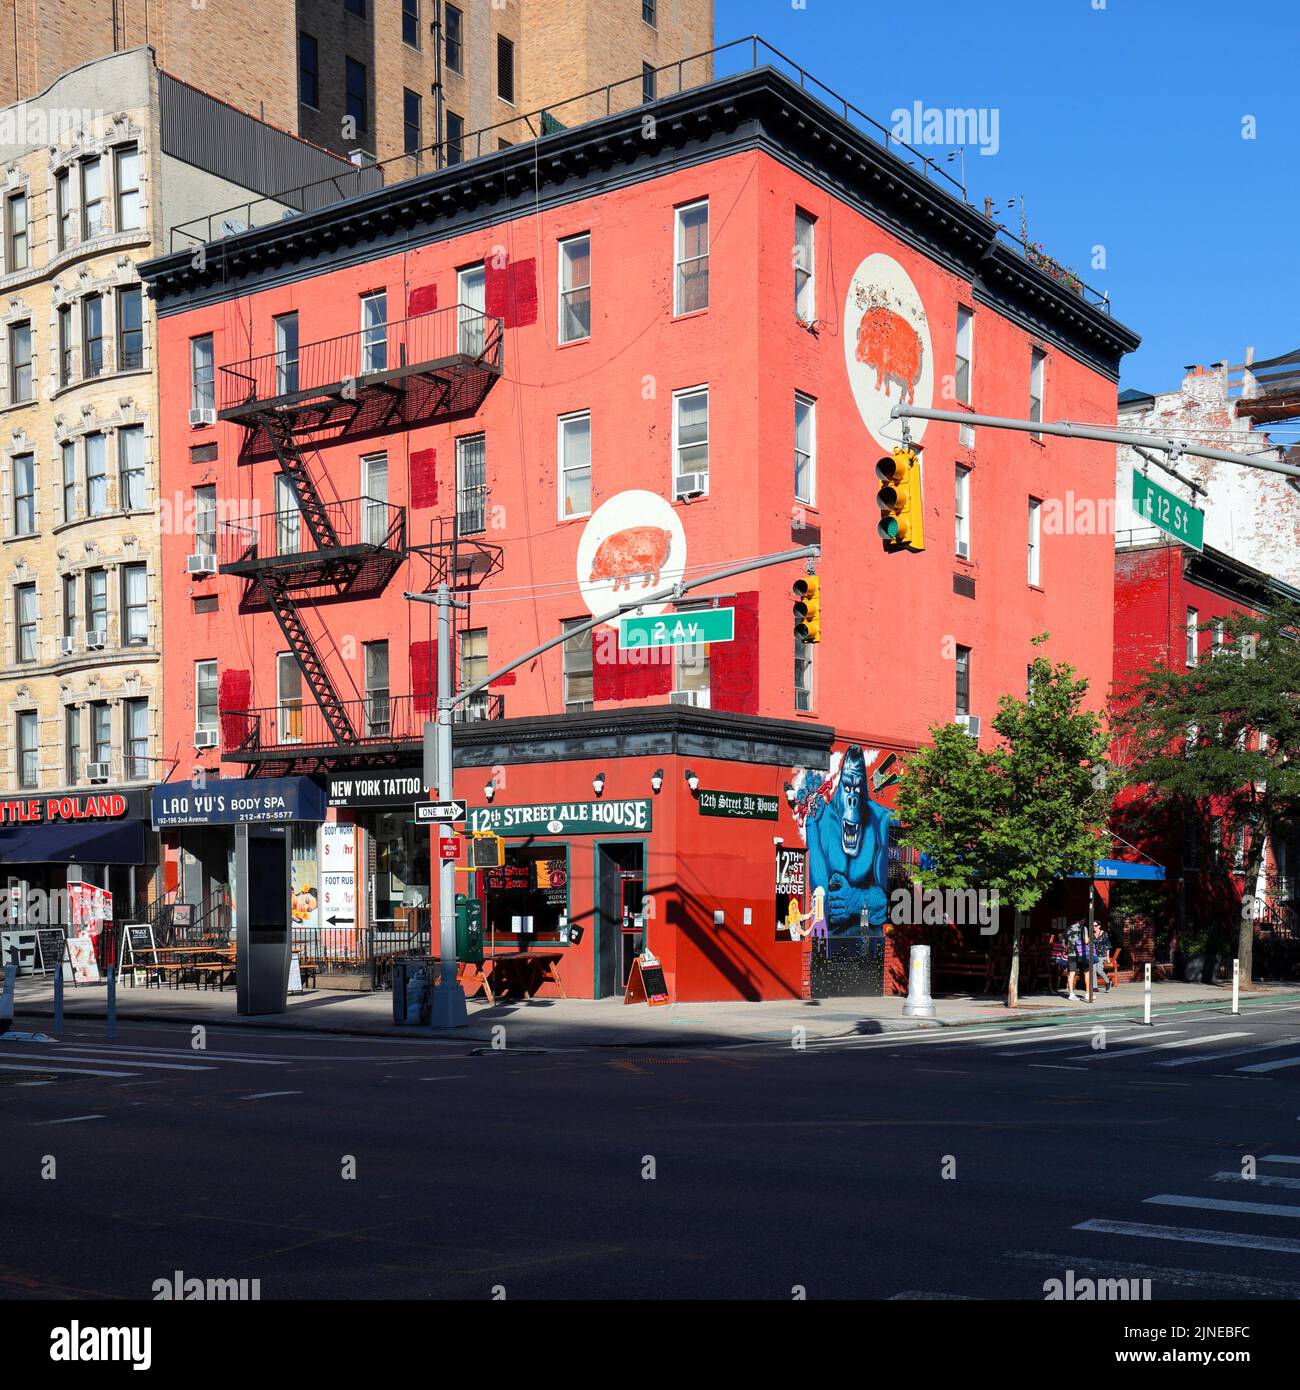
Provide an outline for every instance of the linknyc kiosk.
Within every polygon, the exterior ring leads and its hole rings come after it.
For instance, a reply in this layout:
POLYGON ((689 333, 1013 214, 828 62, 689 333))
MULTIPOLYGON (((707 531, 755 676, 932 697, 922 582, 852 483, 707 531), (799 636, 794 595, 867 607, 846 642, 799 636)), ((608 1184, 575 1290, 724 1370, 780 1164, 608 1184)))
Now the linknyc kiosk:
POLYGON ((242 1015, 286 1012, 291 943, 291 880, 288 825, 238 824, 236 828, 235 895, 237 1012, 242 1015))

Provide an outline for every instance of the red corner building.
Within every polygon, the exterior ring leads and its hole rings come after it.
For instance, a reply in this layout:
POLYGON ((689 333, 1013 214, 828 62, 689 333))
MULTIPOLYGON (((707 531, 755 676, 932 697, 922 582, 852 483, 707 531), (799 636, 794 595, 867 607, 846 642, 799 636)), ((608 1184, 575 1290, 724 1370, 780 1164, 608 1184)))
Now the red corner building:
POLYGON ((790 609, 797 562, 740 575, 667 606, 734 609, 733 640, 623 651, 613 626, 546 652, 468 704, 456 729, 456 795, 470 803, 470 826, 504 836, 506 864, 456 880, 482 902, 487 949, 539 951, 571 997, 620 994, 634 954, 648 943, 676 1000, 760 999, 901 987, 889 937, 891 762, 957 716, 982 738, 1002 692, 1023 693, 1035 634, 1086 675, 1099 707, 1112 681, 1113 549, 1104 527, 1074 525, 1077 500, 1113 497, 1114 453, 1107 445, 913 422, 923 465, 924 551, 887 554, 877 536, 875 463, 902 439, 896 402, 1009 416, 1114 421, 1119 360, 1138 340, 1083 288, 1040 267, 916 155, 878 142, 773 70, 761 67, 310 212, 253 211, 253 229, 157 258, 147 269, 159 310, 164 488, 178 518, 164 545, 165 751, 177 769, 154 803, 182 896, 201 912, 228 879, 232 822, 261 816, 292 822, 295 926, 325 967, 361 968, 427 934, 433 873, 427 827, 416 826, 421 734, 435 688, 433 609, 402 598, 446 580, 457 592, 454 681, 462 689, 573 624, 674 579, 814 542, 821 546, 822 641, 799 643, 790 609))

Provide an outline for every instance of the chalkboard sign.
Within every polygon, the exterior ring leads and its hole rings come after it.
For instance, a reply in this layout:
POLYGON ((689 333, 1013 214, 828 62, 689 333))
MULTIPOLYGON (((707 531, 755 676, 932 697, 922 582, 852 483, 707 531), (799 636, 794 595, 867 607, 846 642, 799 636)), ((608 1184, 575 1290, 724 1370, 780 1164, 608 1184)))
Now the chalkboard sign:
POLYGON ((66 952, 66 937, 62 928, 55 927, 38 929, 37 934, 40 957, 40 967, 43 973, 50 973, 60 968, 66 952))
POLYGON ((652 1005, 662 1005, 670 1001, 662 963, 652 957, 647 961, 639 954, 634 959, 625 990, 624 1004, 645 1003, 652 1005))

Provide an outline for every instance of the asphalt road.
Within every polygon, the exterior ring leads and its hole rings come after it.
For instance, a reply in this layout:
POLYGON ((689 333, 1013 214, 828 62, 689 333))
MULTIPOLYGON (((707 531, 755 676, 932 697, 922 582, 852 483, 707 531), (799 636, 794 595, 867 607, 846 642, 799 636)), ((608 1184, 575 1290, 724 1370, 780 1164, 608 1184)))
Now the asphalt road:
POLYGON ((1300 1296, 1300 1005, 1177 1011, 1150 1027, 1111 1024, 1099 1049, 1082 1005, 1076 1022, 867 1037, 812 1045, 663 1050, 476 1051, 472 1044, 211 1029, 201 1052, 181 1027, 127 1025, 106 1045, 102 1023, 75 1023, 62 1044, 0 1042, 0 1129, 5 1145, 0 1297, 151 1297, 160 1277, 259 1278, 261 1298, 789 1298, 800 1285, 810 1298, 1043 1298, 1047 1279, 1150 1278, 1153 1298, 1293 1299, 1300 1296))

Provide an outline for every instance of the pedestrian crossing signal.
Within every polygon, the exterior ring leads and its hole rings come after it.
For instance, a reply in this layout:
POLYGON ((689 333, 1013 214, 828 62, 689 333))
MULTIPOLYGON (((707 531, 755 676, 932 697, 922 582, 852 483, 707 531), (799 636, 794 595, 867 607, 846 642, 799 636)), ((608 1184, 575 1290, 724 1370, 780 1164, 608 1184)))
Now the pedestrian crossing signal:
POLYGON ((793 612, 795 620, 794 633, 801 641, 809 643, 821 642, 820 579, 814 575, 795 581, 792 587, 794 598, 793 612))
POLYGON ((877 501, 881 514, 877 532, 888 552, 906 549, 918 551, 924 550, 921 469, 918 455, 913 448, 899 448, 890 455, 880 459, 875 467, 878 483, 877 501))
POLYGON ((481 869, 501 867, 504 863, 504 841, 492 831, 474 832, 469 845, 470 855, 470 868, 481 869))

